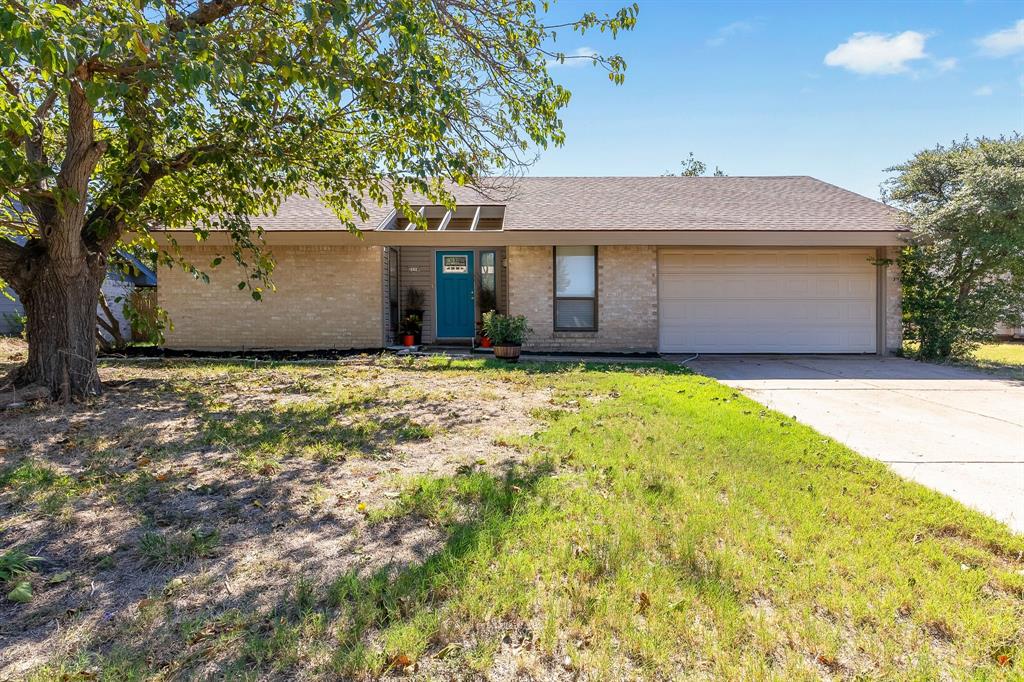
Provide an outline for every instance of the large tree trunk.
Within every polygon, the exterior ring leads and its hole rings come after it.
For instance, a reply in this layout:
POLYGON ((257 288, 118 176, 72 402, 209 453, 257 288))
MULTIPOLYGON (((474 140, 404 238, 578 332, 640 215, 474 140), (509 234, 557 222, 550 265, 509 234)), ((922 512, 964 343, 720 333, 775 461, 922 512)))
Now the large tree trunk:
MULTIPOLYGON (((66 151, 53 189, 41 180, 36 195, 28 195, 26 201, 36 220, 36 236, 12 255, 11 247, 5 248, 0 261, 6 279, 18 294, 26 312, 29 355, 27 363, 12 373, 14 388, 33 386, 47 388, 54 400, 69 401, 100 394, 101 389, 96 363, 97 305, 101 285, 106 273, 106 256, 119 236, 111 224, 106 226, 105 238, 86 240, 86 210, 90 176, 107 147, 105 142, 95 140, 95 119, 84 85, 90 76, 87 64, 79 64, 69 85, 67 107, 66 151)), ((48 165, 41 135, 41 119, 34 134, 26 141, 28 157, 35 162, 48 165)))
POLYGON ((26 312, 29 353, 26 364, 15 370, 13 377, 15 387, 40 385, 49 388, 52 398, 62 401, 78 400, 102 392, 97 369, 97 303, 106 268, 102 257, 81 257, 76 267, 57 267, 43 254, 32 267, 32 277, 20 287, 18 292, 26 312))

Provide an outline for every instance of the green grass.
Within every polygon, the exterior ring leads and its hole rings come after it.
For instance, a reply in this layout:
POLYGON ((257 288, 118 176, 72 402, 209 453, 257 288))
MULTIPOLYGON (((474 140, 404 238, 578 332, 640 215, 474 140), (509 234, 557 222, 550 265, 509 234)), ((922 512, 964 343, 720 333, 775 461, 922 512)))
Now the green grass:
POLYGON ((144 533, 139 540, 139 552, 149 562, 156 565, 177 566, 192 560, 211 556, 219 540, 219 533, 215 530, 196 529, 186 532, 167 532, 163 533, 152 531, 144 533))
MULTIPOLYGON (((381 451, 387 445, 407 441, 428 439, 434 435, 433 429, 405 416, 391 416, 387 412, 404 403, 412 403, 423 398, 414 388, 388 393, 369 387, 358 390, 352 387, 312 381, 300 375, 293 377, 288 390, 297 393, 319 395, 315 400, 299 400, 242 410, 234 410, 219 402, 215 393, 201 390, 201 374, 190 381, 176 383, 176 392, 190 396, 190 402, 202 419, 205 444, 228 449, 235 453, 237 465, 249 474, 274 475, 280 469, 282 460, 295 456, 330 462, 381 451)), ((270 386, 271 391, 280 391, 278 387, 270 386)))
POLYGON ((48 516, 58 515, 70 503, 88 488, 69 475, 60 473, 53 467, 32 459, 24 459, 0 471, 0 490, 12 493, 13 497, 21 508, 31 507, 48 516))
MULTIPOLYGON (((35 673, 35 679, 58 679, 89 668, 107 679, 178 678, 211 674, 210 660, 228 677, 373 678, 410 664, 438 679, 488 671, 502 652, 509 632, 529 643, 519 653, 523 667, 597 679, 961 679, 1022 679, 1024 672, 1024 540, 993 520, 913 483, 783 415, 770 411, 713 381, 664 364, 631 367, 522 364, 515 369, 482 360, 402 363, 403 368, 449 376, 469 374, 553 391, 552 407, 533 412, 545 427, 532 436, 500 439, 528 455, 528 461, 498 476, 471 465, 450 476, 423 476, 407 481, 392 506, 370 512, 369 523, 419 517, 444 530, 442 550, 401 571, 295 576, 292 592, 273 606, 202 615, 171 632, 156 618, 149 636, 134 641, 109 633, 94 647, 35 673)), ((227 415, 204 427, 218 446, 277 455, 318 442, 350 449, 369 439, 402 437, 399 424, 363 434, 328 419, 344 404, 359 405, 358 397, 327 389, 321 406, 291 403, 265 413, 227 415)), ((152 562, 169 564, 191 554, 163 537, 152 541, 152 562)))
POLYGON ((1008 369, 1017 374, 1020 378, 1024 378, 1024 342, 985 343, 972 355, 972 361, 981 367, 999 369, 1008 369))
MULTIPOLYGON (((951 361, 965 366, 978 368, 1019 379, 1024 379, 1024 342, 1015 341, 995 342, 980 344, 970 357, 956 361, 951 361)), ((918 347, 916 342, 906 341, 903 348, 904 355, 914 358, 918 347)))
MULTIPOLYGON (((394 512, 424 514, 440 523, 452 523, 462 505, 478 514, 468 549, 458 542, 467 525, 453 525, 453 541, 424 594, 426 612, 438 613, 440 623, 477 625, 496 620, 532 623, 542 652, 556 659, 567 654, 576 666, 609 680, 636 672, 656 679, 707 671, 724 680, 775 675, 794 680, 827 673, 920 679, 1010 674, 1002 659, 1021 673, 1024 539, 937 494, 901 480, 873 462, 704 378, 584 373, 560 384, 563 393, 596 387, 620 394, 554 420, 531 446, 552 470, 552 475, 501 482, 476 474, 412 483, 394 512), (451 595, 440 607, 429 602, 434 593, 451 595)), ((409 627, 406 620, 384 627, 383 642, 392 629, 409 627)))

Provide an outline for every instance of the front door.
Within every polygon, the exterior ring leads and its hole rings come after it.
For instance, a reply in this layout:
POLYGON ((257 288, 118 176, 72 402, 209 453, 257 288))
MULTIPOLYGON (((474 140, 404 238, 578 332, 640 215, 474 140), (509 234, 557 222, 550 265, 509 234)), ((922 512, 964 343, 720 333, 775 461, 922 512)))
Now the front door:
POLYGON ((441 338, 472 338, 475 334, 475 319, 473 257, 473 251, 437 251, 436 256, 436 294, 437 322, 436 337, 441 338))

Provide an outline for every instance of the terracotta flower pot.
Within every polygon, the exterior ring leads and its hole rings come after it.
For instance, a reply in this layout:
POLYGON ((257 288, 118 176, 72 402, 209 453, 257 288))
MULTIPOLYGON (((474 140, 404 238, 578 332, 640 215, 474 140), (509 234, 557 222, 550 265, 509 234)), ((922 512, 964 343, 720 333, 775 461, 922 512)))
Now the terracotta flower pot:
POLYGON ((492 348, 492 343, 491 339, 487 336, 482 336, 481 339, 481 344, 480 344, 482 348, 492 348))
POLYGON ((504 359, 509 362, 516 362, 519 360, 521 351, 521 345, 515 344, 496 344, 494 347, 494 354, 496 358, 504 359))
POLYGON ((403 345, 407 347, 411 347, 415 345, 415 336, 411 334, 407 334, 403 336, 403 345))

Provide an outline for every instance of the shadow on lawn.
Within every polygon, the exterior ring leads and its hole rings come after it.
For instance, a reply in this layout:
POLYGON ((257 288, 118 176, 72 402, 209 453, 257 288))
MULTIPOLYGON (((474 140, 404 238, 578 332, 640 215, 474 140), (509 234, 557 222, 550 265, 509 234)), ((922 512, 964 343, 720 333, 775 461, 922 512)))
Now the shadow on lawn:
MULTIPOLYGON (((427 546, 419 561, 402 567, 385 566, 373 571, 343 570, 331 579, 321 574, 299 574, 271 605, 258 582, 247 590, 207 601, 200 614, 181 620, 170 593, 142 600, 132 614, 98 626, 90 639, 82 642, 66 665, 44 671, 42 678, 97 674, 109 679, 133 679, 159 674, 176 680, 199 677, 290 678, 301 665, 307 675, 330 678, 375 677, 401 671, 411 661, 450 645, 435 632, 436 610, 459 588, 470 566, 465 560, 485 536, 498 543, 509 531, 517 506, 532 497, 538 483, 553 470, 543 462, 530 468, 513 468, 498 476, 468 471, 434 482, 433 490, 416 489, 385 519, 373 524, 348 551, 364 550, 371 545, 401 545, 431 518, 428 509, 438 493, 460 504, 463 511, 459 521, 446 525, 447 538, 437 552, 427 546), (370 635, 404 627, 405 631, 383 641, 383 649, 371 646, 370 635), (310 659, 319 659, 311 670, 310 659)), ((225 581, 234 566, 222 563, 208 579, 213 582, 225 581)), ((338 533, 350 533, 353 528, 337 527, 338 533)), ((304 547, 304 552, 316 554, 316 547, 304 547)), ((175 575, 165 575, 171 585, 175 575)))
MULTIPOLYGON (((447 642, 436 632, 437 610, 460 587, 470 566, 465 560, 479 545, 484 536, 499 542, 514 522, 514 510, 533 495, 536 486, 552 469, 542 463, 532 468, 507 471, 503 477, 469 472, 435 482, 445 490, 415 491, 402 507, 397 522, 399 527, 427 522, 422 505, 442 491, 463 503, 466 512, 461 521, 447 525, 447 539, 442 548, 422 561, 398 571, 379 570, 373 572, 345 571, 323 586, 300 577, 288 595, 269 610, 234 621, 243 644, 221 662, 216 672, 230 676, 243 673, 260 676, 277 673, 287 677, 290 669, 299 662, 300 651, 321 647, 326 654, 318 670, 308 672, 329 677, 375 677, 399 671, 425 654, 436 653, 455 643, 447 642), (384 636, 383 649, 371 646, 369 637, 390 630, 394 636, 384 636)), ((189 649, 189 656, 202 655, 201 650, 189 649)))
POLYGON ((497 476, 470 470, 450 478, 450 494, 465 510, 457 522, 448 520, 443 534, 414 494, 397 503, 396 511, 368 525, 351 500, 344 511, 314 507, 296 494, 366 462, 388 462, 394 445, 430 436, 411 415, 424 408, 423 398, 367 400, 357 397, 297 402, 231 414, 204 391, 144 377, 110 385, 104 398, 80 409, 42 408, 31 433, 11 433, 0 426, 0 438, 12 447, 0 453, 0 517, 19 519, 0 531, 0 553, 15 546, 43 558, 31 580, 37 593, 29 604, 0 604, 0 673, 60 632, 79 632, 70 652, 51 649, 47 657, 64 662, 38 672, 41 679, 81 675, 123 679, 161 672, 173 678, 226 674, 282 674, 311 646, 326 650, 326 674, 380 673, 401 651, 378 652, 366 647, 367 633, 424 617, 459 579, 458 562, 484 533, 501 535, 518 500, 528 497, 548 467, 510 467, 497 476), (253 543, 283 542, 278 560, 252 569, 265 572, 238 584, 237 572, 253 543), (55 448, 41 458, 14 455, 33 440, 50 438, 55 448), (196 427, 166 437, 168 425, 191 419, 196 427), (110 420, 116 422, 117 438, 98 435, 110 420), (278 467, 282 450, 302 464, 278 467), (107 506, 102 515, 93 513, 96 504, 107 506), (236 474, 213 476, 224 467, 236 474), (60 474, 51 464, 73 471, 60 474))

